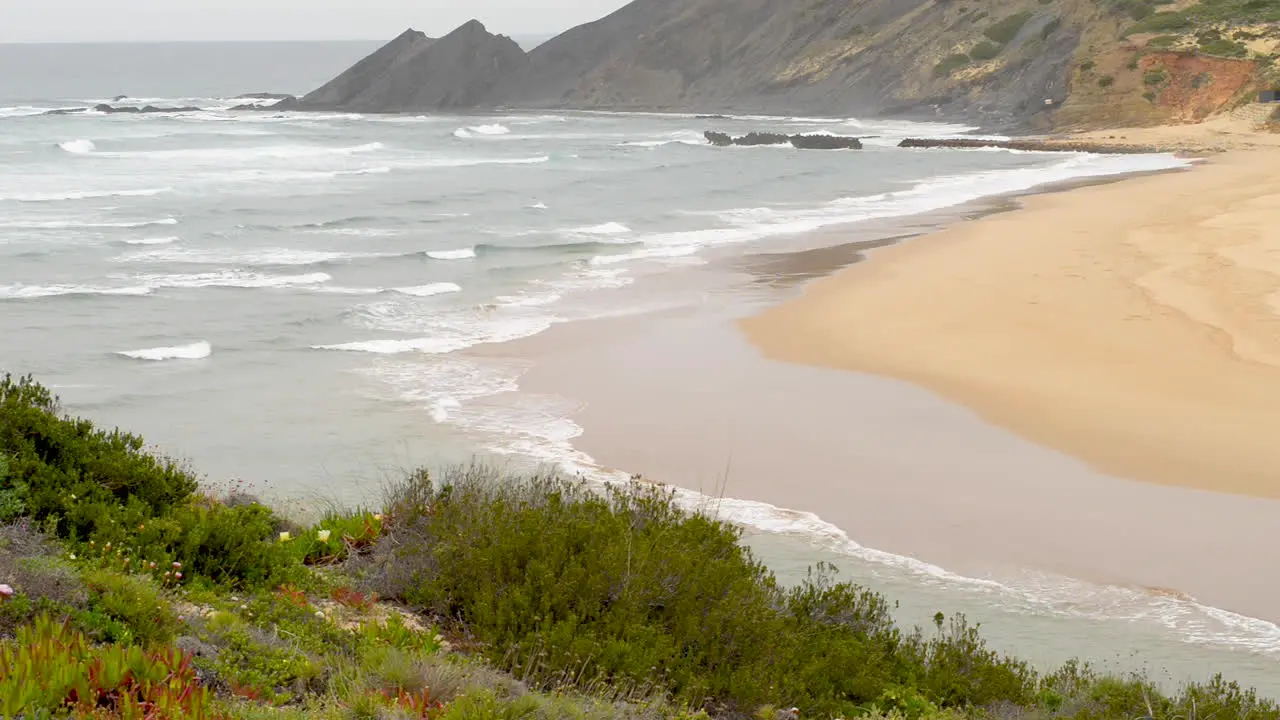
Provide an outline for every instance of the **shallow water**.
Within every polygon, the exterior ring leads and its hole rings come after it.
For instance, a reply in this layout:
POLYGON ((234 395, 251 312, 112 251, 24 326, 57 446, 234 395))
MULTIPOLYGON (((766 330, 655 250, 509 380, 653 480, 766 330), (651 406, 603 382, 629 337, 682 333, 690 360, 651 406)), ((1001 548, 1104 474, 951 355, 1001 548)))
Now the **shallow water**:
MULTIPOLYGON (((138 432, 164 450, 187 458, 215 484, 239 477, 272 497, 353 502, 374 500, 384 479, 407 467, 464 461, 478 454, 504 456, 512 462, 564 462, 588 472, 590 461, 573 451, 575 400, 521 390, 525 359, 482 360, 466 350, 537 335, 556 325, 696 306, 735 290, 687 282, 687 268, 741 251, 815 243, 816 230, 848 224, 892 221, 1054 181, 1182 166, 1172 156, 1124 157, 972 151, 904 151, 893 146, 904 135, 958 135, 974 128, 850 119, 725 118, 587 113, 365 117, 342 114, 230 113, 234 99, 208 96, 210 87, 299 91, 219 79, 131 102, 203 107, 203 112, 141 116, 43 115, 49 109, 94 104, 115 93, 97 77, 55 90, 3 94, 0 120, 0 369, 31 374, 58 390, 67 410, 138 432), (808 152, 785 148, 712 148, 700 139, 707 129, 845 133, 867 138, 864 152, 808 152)), ((1087 623, 904 574, 895 575, 821 545, 824 538, 765 533, 751 542, 787 578, 817 559, 835 559, 853 576, 906 601, 904 619, 922 623, 938 609, 962 609, 983 616, 998 644, 1046 662, 1134 647, 1158 647, 1176 680, 1212 668, 1260 684, 1274 664, 1263 652, 1204 655, 1204 648, 1121 618, 1087 623), (1140 628, 1117 641, 1113 627, 1140 628)))

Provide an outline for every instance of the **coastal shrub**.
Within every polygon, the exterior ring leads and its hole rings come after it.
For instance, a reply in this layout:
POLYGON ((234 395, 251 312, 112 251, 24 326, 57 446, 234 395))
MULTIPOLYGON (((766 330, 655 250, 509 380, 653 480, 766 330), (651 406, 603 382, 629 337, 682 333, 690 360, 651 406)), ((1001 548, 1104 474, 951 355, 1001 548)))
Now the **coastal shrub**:
POLYGON ((1006 17, 983 30, 986 37, 997 44, 1004 45, 1012 41, 1031 18, 1032 13, 1024 11, 1006 17))
POLYGON ((1099 77, 1097 82, 1098 86, 1103 88, 1107 88, 1113 85, 1116 79, 1111 75, 1104 75, 1099 77))
POLYGON ((1199 49, 1203 54, 1232 58, 1242 58, 1248 56, 1248 50, 1244 45, 1222 37, 1199 42, 1199 49))
POLYGON ((692 704, 732 711, 777 701, 822 714, 854 714, 875 703, 888 703, 901 710, 1002 700, 1022 701, 1032 692, 1026 668, 985 649, 977 635, 962 628, 930 638, 902 634, 891 621, 889 604, 880 596, 850 584, 833 581, 831 568, 820 568, 798 587, 785 590, 739 541, 740 531, 723 523, 678 509, 669 491, 648 485, 598 488, 549 476, 512 481, 476 468, 449 473, 437 484, 425 472, 414 475, 389 498, 382 550, 364 568, 365 577, 381 577, 379 564, 409 575, 401 585, 404 599, 473 633, 491 659, 539 686, 653 687, 692 704))
POLYGON ((266 507, 252 503, 230 507, 195 494, 197 478, 177 461, 146 450, 142 438, 122 431, 97 429, 89 420, 64 416, 51 392, 30 378, 0 377, 0 453, 4 454, 4 472, 0 474, 0 523, 24 515, 70 541, 81 556, 118 571, 151 572, 165 584, 177 584, 181 577, 200 576, 215 582, 251 587, 279 582, 297 570, 301 562, 276 540, 279 518, 266 507))
POLYGON ((84 575, 84 582, 90 594, 86 609, 75 616, 77 623, 98 641, 149 646, 172 640, 176 626, 176 618, 166 601, 162 599, 155 585, 143 578, 102 570, 95 570, 84 575))
POLYGON ((950 75, 956 70, 969 64, 971 60, 967 54, 959 53, 947 56, 934 67, 934 76, 938 78, 946 77, 950 75))
POLYGON ((1129 35, 1147 33, 1165 33, 1183 30, 1191 26, 1192 22, 1184 13, 1167 11, 1150 14, 1127 28, 1124 34, 1129 35))
POLYGON ((1143 81, 1145 85, 1152 86, 1157 86, 1166 82, 1168 78, 1167 72, 1162 68, 1155 68, 1145 72, 1143 76, 1143 81))
POLYGON ((21 504, 22 512, 39 521, 50 520, 61 537, 87 537, 102 523, 111 521, 114 509, 130 504, 149 516, 165 515, 191 495, 197 485, 196 479, 175 461, 146 451, 141 437, 118 430, 100 430, 87 420, 64 416, 51 392, 28 377, 17 378, 7 374, 0 378, 0 452, 7 456, 7 473, 0 486, 8 498, 6 505, 21 504))
POLYGON ((993 59, 999 55, 1002 49, 1001 46, 995 44, 989 41, 982 41, 972 48, 969 53, 970 57, 975 61, 981 62, 993 59))

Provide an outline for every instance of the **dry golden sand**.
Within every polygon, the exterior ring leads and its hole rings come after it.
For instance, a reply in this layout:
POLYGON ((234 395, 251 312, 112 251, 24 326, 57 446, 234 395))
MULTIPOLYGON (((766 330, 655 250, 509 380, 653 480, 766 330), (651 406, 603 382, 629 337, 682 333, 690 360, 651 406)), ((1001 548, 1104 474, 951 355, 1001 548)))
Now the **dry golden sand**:
POLYGON ((1280 498, 1280 153, 1274 136, 1251 134, 1229 124, 1188 127, 1097 133, 1093 139, 1115 137, 1117 142, 1175 141, 1232 148, 1190 171, 1150 176, 1026 199, 1022 210, 991 216, 874 253, 871 260, 813 284, 798 298, 741 323, 751 341, 772 359, 872 373, 908 381, 971 408, 984 418, 1038 443, 1077 456, 1102 471, 1139 480, 1280 498))

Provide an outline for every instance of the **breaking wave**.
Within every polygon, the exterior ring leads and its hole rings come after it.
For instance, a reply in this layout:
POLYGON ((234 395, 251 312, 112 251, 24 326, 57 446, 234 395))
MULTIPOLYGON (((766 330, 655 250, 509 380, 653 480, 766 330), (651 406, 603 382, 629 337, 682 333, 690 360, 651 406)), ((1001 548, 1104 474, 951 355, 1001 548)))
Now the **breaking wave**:
POLYGON ((209 358, 212 353, 212 346, 206 341, 199 341, 192 344, 168 347, 161 347, 119 352, 116 354, 133 359, 152 361, 160 361, 178 359, 192 360, 209 358))

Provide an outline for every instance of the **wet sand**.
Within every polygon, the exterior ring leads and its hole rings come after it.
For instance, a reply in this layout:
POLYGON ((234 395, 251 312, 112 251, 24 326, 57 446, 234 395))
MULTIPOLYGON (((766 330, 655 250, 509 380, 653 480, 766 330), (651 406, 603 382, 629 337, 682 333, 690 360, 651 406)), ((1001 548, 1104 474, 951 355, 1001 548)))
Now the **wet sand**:
POLYGON ((871 373, 909 382, 973 409, 984 419, 1037 443, 1079 457, 1105 473, 1157 483, 1274 498, 1280 496, 1276 431, 1280 417, 1280 172, 1273 152, 1223 154, 1191 172, 1137 178, 1118 184, 1028 198, 1025 209, 958 226, 878 252, 873 260, 811 285, 800 297, 742 322, 746 334, 770 359, 871 373))

